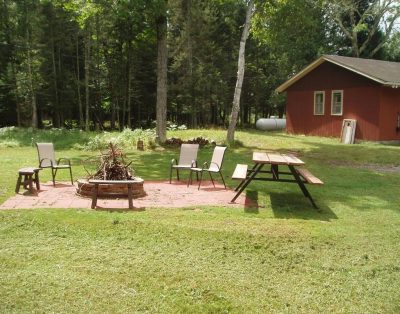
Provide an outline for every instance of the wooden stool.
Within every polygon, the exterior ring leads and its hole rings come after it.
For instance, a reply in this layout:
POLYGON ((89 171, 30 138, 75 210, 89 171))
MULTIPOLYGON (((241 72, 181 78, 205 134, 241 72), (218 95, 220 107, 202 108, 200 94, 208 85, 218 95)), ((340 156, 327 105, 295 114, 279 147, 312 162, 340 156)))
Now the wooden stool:
POLYGON ((27 168, 23 168, 19 169, 19 174, 16 186, 15 192, 18 193, 20 189, 20 186, 23 185, 24 189, 27 189, 28 186, 29 188, 30 193, 33 193, 33 182, 35 182, 37 191, 39 191, 40 190, 39 173, 40 168, 28 167, 27 168), (25 178, 22 180, 23 176, 25 178))

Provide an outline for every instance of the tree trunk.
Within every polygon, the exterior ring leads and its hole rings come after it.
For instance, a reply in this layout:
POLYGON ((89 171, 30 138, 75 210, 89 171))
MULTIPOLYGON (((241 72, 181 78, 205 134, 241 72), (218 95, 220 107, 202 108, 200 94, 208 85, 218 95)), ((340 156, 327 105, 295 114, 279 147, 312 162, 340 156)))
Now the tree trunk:
POLYGON ((33 128, 37 128, 38 126, 37 105, 36 100, 36 96, 33 83, 32 63, 31 50, 31 40, 30 36, 29 29, 27 29, 26 32, 28 46, 27 53, 28 72, 29 82, 29 87, 31 99, 31 106, 32 114, 31 125, 33 128))
POLYGON ((125 92, 125 96, 123 100, 122 107, 122 118, 121 125, 120 129, 121 129, 125 128, 126 124, 126 106, 127 102, 126 89, 125 92))
POLYGON ((95 20, 95 27, 96 37, 94 50, 95 52, 95 60, 96 66, 93 77, 95 85, 94 102, 95 106, 94 107, 95 119, 93 119, 99 123, 98 128, 102 129, 101 111, 102 99, 101 71, 100 67, 101 61, 100 51, 101 51, 100 47, 100 43, 102 39, 100 37, 100 22, 99 24, 100 15, 96 13, 95 20))
POLYGON ((198 124, 197 110, 195 98, 195 92, 193 76, 193 55, 192 32, 192 0, 183 0, 182 4, 183 6, 183 12, 185 19, 185 28, 187 63, 187 77, 188 91, 190 92, 189 96, 187 100, 190 104, 191 119, 190 124, 192 128, 197 128, 198 124))
POLYGON ((231 119, 228 130, 227 135, 227 140, 230 144, 234 142, 234 134, 238 118, 240 107, 240 100, 243 81, 245 66, 245 49, 246 41, 248 37, 250 29, 251 19, 253 13, 253 9, 254 5, 253 0, 250 0, 248 4, 246 15, 246 19, 244 27, 241 38, 239 50, 238 65, 237 80, 234 95, 233 103, 232 108, 231 119))
MULTIPOLYGON (((63 108, 61 99, 63 98, 59 96, 61 93, 62 95, 63 87, 62 83, 61 81, 61 85, 59 81, 58 87, 59 86, 58 99, 60 115, 60 125, 63 126, 65 125, 65 113, 67 111, 63 108)), ((60 76, 62 72, 61 51, 61 47, 58 47, 58 72, 60 76)), ((71 108, 69 106, 67 109, 71 110, 71 108)))
POLYGON ((55 104, 54 102, 53 117, 53 126, 57 128, 59 128, 61 123, 60 118, 60 110, 58 93, 57 74, 56 66, 55 53, 55 47, 54 38, 53 27, 51 27, 51 49, 52 49, 51 53, 52 61, 53 81, 54 94, 54 98, 55 104))
POLYGON ((127 125, 130 129, 131 127, 131 103, 132 93, 131 89, 132 73, 131 69, 132 65, 131 58, 131 43, 129 40, 128 46, 127 59, 128 57, 127 64, 127 125))
POLYGON ((80 83, 80 66, 79 57, 80 59, 79 50, 79 35, 77 32, 76 41, 76 69, 77 92, 77 96, 79 112, 79 125, 80 129, 84 129, 84 119, 82 102, 81 98, 80 83))
POLYGON ((12 80, 12 87, 15 101, 16 105, 16 118, 17 126, 21 128, 21 105, 20 98, 18 94, 18 87, 16 70, 15 65, 16 65, 15 60, 15 49, 12 31, 11 28, 11 23, 9 18, 9 14, 8 5, 7 1, 3 1, 3 9, 2 7, 4 19, 5 33, 5 39, 7 44, 11 49, 9 61, 10 61, 12 80))
POLYGON ((87 36, 85 44, 85 86, 86 110, 85 115, 86 113, 85 120, 85 130, 89 132, 90 126, 90 115, 89 117, 90 111, 90 100, 89 96, 90 90, 89 85, 90 65, 90 51, 91 37, 90 32, 91 31, 87 30, 87 36))
POLYGON ((15 92, 16 109, 17 125, 19 127, 21 127, 22 123, 21 122, 21 107, 20 98, 18 94, 18 89, 16 72, 15 67, 14 60, 12 60, 11 63, 11 68, 13 79, 13 88, 15 92))
POLYGON ((111 111, 111 119, 110 126, 112 130, 114 130, 116 126, 116 102, 119 100, 116 98, 114 99, 113 99, 111 111))
POLYGON ((163 12, 157 19, 156 23, 157 27, 157 92, 156 115, 156 119, 157 123, 156 130, 157 139, 159 143, 164 143, 166 140, 166 125, 167 103, 167 60, 168 56, 167 43, 167 21, 166 12, 163 12))

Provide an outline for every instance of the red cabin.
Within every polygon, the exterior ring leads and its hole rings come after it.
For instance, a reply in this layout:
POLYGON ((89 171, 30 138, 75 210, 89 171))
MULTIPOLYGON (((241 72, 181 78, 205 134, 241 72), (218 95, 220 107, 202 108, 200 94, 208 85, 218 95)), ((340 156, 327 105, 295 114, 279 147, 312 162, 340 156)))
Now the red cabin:
POLYGON ((358 58, 324 55, 276 89, 279 92, 287 91, 287 104, 286 109, 287 129, 288 133, 335 137, 340 137, 343 119, 355 119, 357 122, 355 138, 360 140, 381 141, 400 141, 400 63, 358 58))

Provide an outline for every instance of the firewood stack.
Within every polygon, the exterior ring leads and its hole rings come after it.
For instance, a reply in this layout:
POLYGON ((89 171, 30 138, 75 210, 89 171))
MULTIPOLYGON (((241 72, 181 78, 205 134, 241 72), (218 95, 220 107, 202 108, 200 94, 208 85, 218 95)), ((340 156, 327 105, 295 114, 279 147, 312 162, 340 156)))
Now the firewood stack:
POLYGON ((105 153, 100 154, 100 163, 98 168, 95 174, 89 177, 91 179, 108 180, 127 180, 134 179, 134 171, 130 167, 131 161, 127 164, 124 159, 123 153, 115 144, 109 143, 109 150, 105 153))

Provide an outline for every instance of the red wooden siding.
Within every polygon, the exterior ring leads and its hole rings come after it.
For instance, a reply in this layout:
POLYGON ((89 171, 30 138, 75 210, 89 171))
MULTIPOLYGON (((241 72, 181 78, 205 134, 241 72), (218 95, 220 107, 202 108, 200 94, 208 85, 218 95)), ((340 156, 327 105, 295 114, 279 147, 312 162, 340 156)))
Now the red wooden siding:
POLYGON ((400 108, 393 103, 398 103, 398 96, 385 96, 384 102, 392 104, 388 109, 382 110, 380 107, 382 95, 387 93, 382 91, 382 87, 377 83, 345 69, 328 62, 325 62, 287 89, 287 106, 286 110, 287 118, 287 130, 289 133, 336 137, 340 136, 343 118, 353 119, 357 120, 357 127, 355 136, 357 139, 374 140, 383 140, 382 136, 389 136, 390 131, 389 127, 384 132, 381 128, 382 123, 388 123, 388 118, 383 118, 400 108), (333 90, 343 90, 343 115, 339 116, 331 116, 331 99, 333 90), (324 115, 314 115, 313 111, 314 101, 314 91, 325 91, 325 111, 324 115))
POLYGON ((387 87, 381 87, 380 110, 380 133, 379 140, 400 140, 400 131, 396 131, 397 123, 397 116, 400 111, 400 89, 395 89, 387 87))

